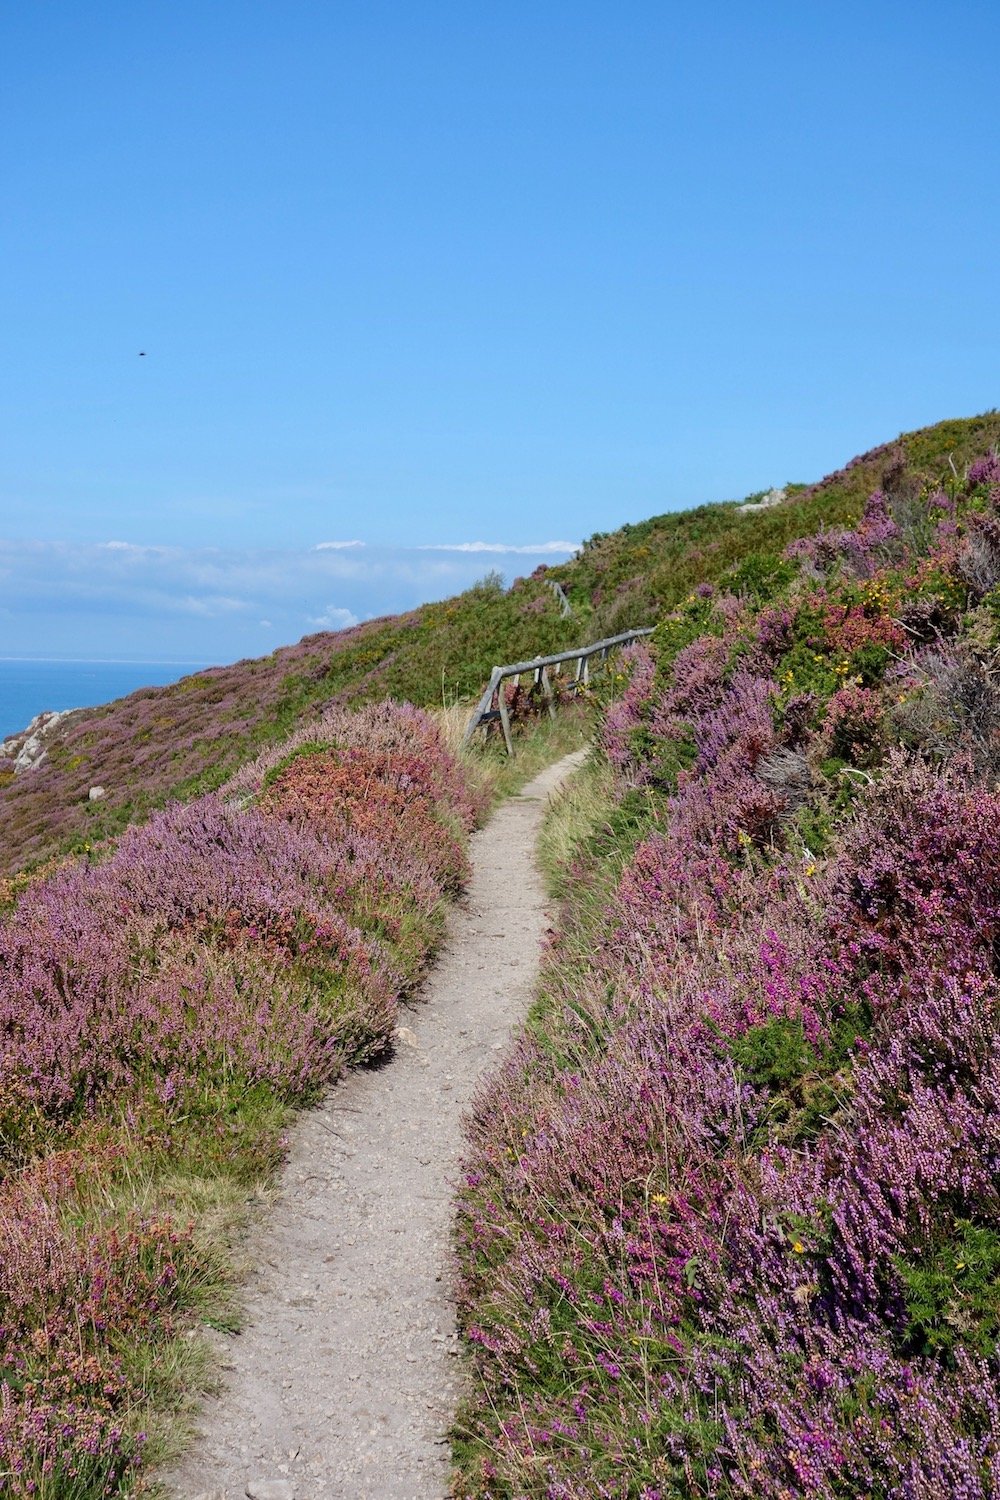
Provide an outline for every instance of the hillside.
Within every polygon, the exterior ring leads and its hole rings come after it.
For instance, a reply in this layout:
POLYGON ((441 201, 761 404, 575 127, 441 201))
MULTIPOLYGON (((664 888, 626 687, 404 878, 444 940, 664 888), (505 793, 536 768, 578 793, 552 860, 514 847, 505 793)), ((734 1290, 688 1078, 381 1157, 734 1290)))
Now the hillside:
POLYGON ((570 636, 551 591, 535 580, 507 592, 489 583, 442 603, 429 605, 409 614, 370 621, 343 632, 316 634, 266 656, 200 672, 168 687, 142 690, 107 706, 66 716, 46 742, 46 759, 36 769, 14 776, 0 764, 0 876, 105 838, 172 800, 184 800, 218 788, 245 762, 333 704, 355 704, 392 696, 425 705, 480 691, 494 661, 489 652, 511 643, 526 654, 562 647, 570 636), (92 785, 106 789, 104 800, 88 801, 92 785))
MULTIPOLYGON (((564 909, 530 1025, 474 1110, 460 1215, 463 1327, 475 1365, 475 1392, 456 1428, 456 1496, 748 1500, 929 1500, 1000 1495, 1000 484, 996 452, 937 472, 918 458, 931 434, 919 434, 902 453, 883 449, 799 500, 812 509, 828 501, 838 524, 742 560, 717 588, 702 580, 621 665, 587 775, 548 831, 547 858, 564 909), (859 470, 873 489, 852 527, 840 524, 859 470)), ((781 513, 760 512, 762 530, 784 527, 781 513)))
MULTIPOLYGON (((406 703, 348 703, 389 686, 439 697, 441 671, 473 671, 471 643, 502 656, 603 629, 624 598, 658 618, 654 634, 620 656, 579 707, 525 736, 514 770, 586 723, 595 744, 573 791, 549 817, 542 854, 560 910, 527 1023, 473 1102, 457 1210, 459 1316, 470 1386, 454 1427, 453 1495, 468 1500, 634 1496, 639 1500, 923 1500, 1000 1492, 1000 460, 996 415, 914 433, 765 509, 712 506, 591 541, 577 562, 503 590, 487 583, 455 600, 198 677, 68 721, 51 762, 7 785, 4 806, 24 814, 22 854, 57 847, 183 791, 99 851, 0 890, 0 1457, 11 1500, 106 1500, 137 1493, 172 1449, 209 1370, 199 1327, 233 1328, 233 1286, 250 1206, 267 1198, 293 1109, 315 1101, 351 1067, 412 1045, 418 1095, 439 1108, 401 1010, 448 931, 447 908, 489 846, 469 843, 492 801, 497 761, 448 746, 446 718, 406 703), (112 811, 71 801, 102 755, 121 777, 112 811), (555 572, 574 595, 576 615, 564 623, 546 585, 555 572)), ((502 894, 468 906, 504 950, 491 975, 523 995, 502 894)), ((492 1008, 476 950, 457 991, 492 1008)), ((368 1140, 354 1140, 358 1170, 385 1188, 368 1140)), ((433 1007, 437 1024, 466 1038, 453 1013, 433 1007)), ((323 1356, 341 1357, 330 1324, 323 1356)))
POLYGON ((165 1456, 205 1379, 210 1355, 200 1331, 233 1325, 233 1284, 245 1256, 248 1216, 267 1196, 293 1109, 318 1099, 349 1067, 390 1054, 401 1002, 420 978, 444 931, 447 902, 466 881, 469 833, 489 801, 488 791, 447 748, 435 717, 408 705, 381 704, 333 712, 241 771, 238 786, 177 805, 128 830, 100 863, 79 860, 29 885, 0 921, 0 1486, 6 1500, 107 1500, 150 1492, 138 1470, 165 1456))
POLYGON ((0 875, 104 838, 173 799, 183 799, 217 788, 246 760, 331 703, 346 704, 392 696, 424 706, 476 695, 496 662, 528 657, 657 619, 700 582, 712 582, 752 552, 779 550, 791 540, 858 518, 865 496, 887 472, 890 489, 903 494, 965 466, 1000 440, 1000 414, 990 413, 977 418, 943 422, 873 450, 813 486, 791 486, 784 504, 765 511, 744 511, 734 502, 665 515, 591 539, 574 560, 518 581, 506 591, 490 580, 450 600, 332 634, 317 634, 265 657, 199 673, 170 687, 143 691, 106 707, 74 714, 56 726, 43 765, 17 777, 0 765, 0 875), (560 581, 573 603, 573 616, 564 619, 547 583, 560 581), (106 789, 102 801, 87 800, 95 784, 106 789))
POLYGON ((713 582, 753 550, 779 552, 790 542, 824 527, 846 526, 857 520, 867 496, 881 483, 896 493, 917 494, 922 486, 963 470, 1000 440, 1000 413, 990 412, 974 418, 946 421, 899 437, 851 460, 841 469, 811 485, 788 485, 786 503, 763 511, 743 511, 739 502, 709 505, 652 518, 591 539, 574 560, 549 569, 547 576, 562 583, 574 604, 592 619, 596 636, 653 622, 679 603, 698 582, 713 582))

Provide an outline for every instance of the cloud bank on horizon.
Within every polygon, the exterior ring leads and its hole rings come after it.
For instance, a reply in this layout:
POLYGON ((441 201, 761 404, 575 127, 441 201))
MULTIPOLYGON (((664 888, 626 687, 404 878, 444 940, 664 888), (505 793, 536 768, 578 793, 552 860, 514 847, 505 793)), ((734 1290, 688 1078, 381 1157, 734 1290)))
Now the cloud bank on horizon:
POLYGON ((579 545, 571 542, 507 543, 476 541, 392 546, 370 545, 358 539, 320 541, 307 548, 271 549, 144 545, 115 539, 86 543, 0 539, 0 655, 85 657, 128 656, 138 660, 187 659, 218 661, 263 653, 315 631, 345 629, 365 619, 400 611, 465 590, 492 565, 503 571, 504 559, 518 559, 518 572, 571 556, 579 545))
POLYGON ((568 555, 576 551, 580 544, 563 541, 554 541, 537 544, 516 545, 478 541, 441 544, 420 544, 413 550, 443 552, 508 554, 546 556, 557 554, 568 555))

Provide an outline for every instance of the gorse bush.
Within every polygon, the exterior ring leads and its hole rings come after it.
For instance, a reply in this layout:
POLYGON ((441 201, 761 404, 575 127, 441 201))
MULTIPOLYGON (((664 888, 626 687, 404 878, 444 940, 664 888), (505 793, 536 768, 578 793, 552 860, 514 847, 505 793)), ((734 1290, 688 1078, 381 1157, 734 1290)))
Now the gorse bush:
POLYGON ((274 1160, 283 1112, 390 1044, 399 994, 413 984, 439 935, 444 899, 464 875, 466 837, 483 804, 423 711, 388 703, 358 712, 335 711, 246 769, 231 788, 157 813, 93 863, 82 859, 26 886, 0 930, 0 1493, 86 1500, 127 1491, 144 1449, 140 1415, 172 1395, 158 1384, 154 1367, 219 1283, 222 1262, 199 1217, 210 1220, 227 1181, 243 1195, 274 1160), (184 1174, 193 1182, 190 1219, 173 1212, 184 1174))
POLYGON ((795 542, 780 566, 758 560, 687 596, 648 644, 631 649, 604 719, 601 749, 615 781, 606 824, 579 842, 565 930, 549 950, 538 1013, 474 1110, 459 1227, 463 1327, 475 1356, 476 1388, 457 1426, 455 1494, 482 1497, 713 1496, 988 1500, 1000 1492, 1000 1147, 1000 801, 995 782, 1000 733, 990 571, 969 566, 969 543, 1000 519, 1000 466, 992 455, 951 476, 925 479, 890 451, 854 524, 795 542))

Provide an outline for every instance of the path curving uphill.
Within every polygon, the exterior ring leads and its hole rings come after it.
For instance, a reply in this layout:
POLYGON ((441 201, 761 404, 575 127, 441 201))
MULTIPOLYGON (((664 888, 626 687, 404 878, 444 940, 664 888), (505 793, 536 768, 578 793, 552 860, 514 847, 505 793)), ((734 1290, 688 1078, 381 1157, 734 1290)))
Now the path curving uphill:
POLYGON ((461 1118, 482 1072, 494 1062, 532 998, 546 918, 544 889, 533 858, 536 836, 549 797, 584 754, 580 751, 550 767, 503 805, 472 841, 472 872, 466 896, 452 912, 446 943, 417 1003, 402 1013, 395 1056, 384 1068, 354 1074, 297 1125, 276 1209, 259 1235, 258 1273, 247 1294, 245 1331, 223 1339, 224 1391, 203 1411, 200 1436, 168 1485, 180 1500, 443 1500, 450 1463, 446 1436, 461 1390, 451 1278, 452 1185, 462 1147, 461 1118))

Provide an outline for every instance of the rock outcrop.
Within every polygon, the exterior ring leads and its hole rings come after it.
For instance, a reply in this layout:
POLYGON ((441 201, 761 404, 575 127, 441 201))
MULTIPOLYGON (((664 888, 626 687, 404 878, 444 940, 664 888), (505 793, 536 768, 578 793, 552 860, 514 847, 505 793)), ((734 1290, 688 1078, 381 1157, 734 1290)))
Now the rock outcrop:
POLYGON ((57 725, 77 710, 68 710, 60 712, 45 711, 34 717, 26 729, 0 742, 0 760, 11 763, 15 774, 34 769, 44 762, 47 752, 47 739, 57 725))
POLYGON ((771 508, 780 504, 786 499, 787 492, 785 488, 772 488, 758 502, 744 503, 737 507, 741 513, 757 512, 771 508))

